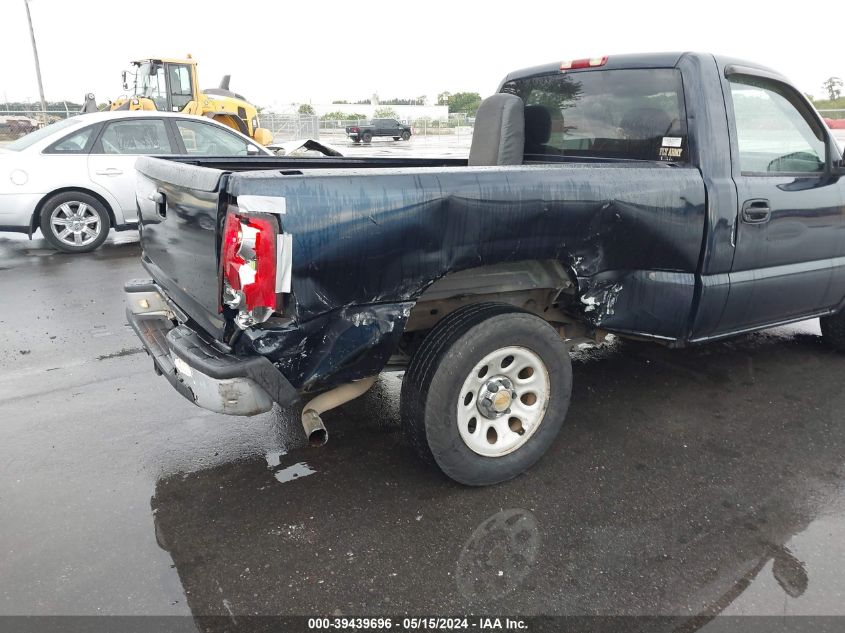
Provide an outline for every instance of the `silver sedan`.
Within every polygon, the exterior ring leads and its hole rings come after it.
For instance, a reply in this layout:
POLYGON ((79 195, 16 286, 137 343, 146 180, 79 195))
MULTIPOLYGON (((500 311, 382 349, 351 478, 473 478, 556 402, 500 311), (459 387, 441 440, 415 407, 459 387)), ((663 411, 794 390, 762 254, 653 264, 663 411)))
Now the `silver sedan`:
POLYGON ((138 212, 135 194, 135 160, 140 155, 188 155, 225 156, 273 155, 268 150, 233 129, 207 118, 160 112, 98 112, 81 115, 57 122, 29 134, 0 149, 0 230, 33 234, 38 228, 53 247, 66 252, 87 252, 101 246, 111 228, 119 231, 137 229, 138 212))

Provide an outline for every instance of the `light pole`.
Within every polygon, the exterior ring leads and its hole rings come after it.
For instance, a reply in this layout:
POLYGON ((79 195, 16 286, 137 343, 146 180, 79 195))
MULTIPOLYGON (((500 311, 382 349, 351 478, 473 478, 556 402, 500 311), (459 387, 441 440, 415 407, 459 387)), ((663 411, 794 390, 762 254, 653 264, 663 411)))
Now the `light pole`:
POLYGON ((26 10, 30 33, 33 51, 37 79, 41 103, 42 113, 44 123, 47 124, 47 108, 43 88, 41 76, 39 59, 37 49, 29 5, 29 0, 24 0, 26 10))

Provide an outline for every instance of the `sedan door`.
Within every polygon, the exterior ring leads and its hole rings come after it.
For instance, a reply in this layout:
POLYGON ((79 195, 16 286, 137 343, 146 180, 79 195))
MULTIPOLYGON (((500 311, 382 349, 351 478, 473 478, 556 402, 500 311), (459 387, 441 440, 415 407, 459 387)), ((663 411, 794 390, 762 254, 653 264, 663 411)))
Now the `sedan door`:
POLYGON ((135 190, 135 172, 134 165, 138 155, 166 155, 175 153, 165 122, 160 118, 133 118, 116 119, 106 123, 88 158, 88 169, 90 180, 111 192, 120 205, 120 209, 115 209, 117 224, 137 223, 138 211, 135 190), (118 211, 122 216, 122 220, 118 215, 118 211))

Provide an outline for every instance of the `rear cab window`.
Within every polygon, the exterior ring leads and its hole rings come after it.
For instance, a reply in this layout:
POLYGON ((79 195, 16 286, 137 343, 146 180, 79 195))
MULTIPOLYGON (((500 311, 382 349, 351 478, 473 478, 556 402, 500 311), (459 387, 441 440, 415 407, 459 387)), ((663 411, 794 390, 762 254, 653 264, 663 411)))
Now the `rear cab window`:
POLYGON ((686 162, 688 158, 686 119, 681 75, 679 70, 670 68, 652 69, 626 69, 561 72, 507 81, 501 91, 519 96, 525 104, 525 162, 559 160, 567 158, 602 158, 675 162, 686 162))

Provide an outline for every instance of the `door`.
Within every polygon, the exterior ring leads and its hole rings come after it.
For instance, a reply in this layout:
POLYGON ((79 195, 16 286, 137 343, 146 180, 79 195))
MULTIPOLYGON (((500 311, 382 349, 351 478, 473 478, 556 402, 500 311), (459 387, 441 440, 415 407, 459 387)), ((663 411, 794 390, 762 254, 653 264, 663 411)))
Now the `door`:
POLYGON ((168 81, 170 101, 170 110, 174 112, 182 112, 194 99, 193 88, 191 80, 191 67, 186 64, 179 64, 167 63, 168 75, 168 81))
POLYGON ((135 172, 134 165, 138 155, 165 155, 174 153, 164 120, 157 118, 138 118, 115 120, 107 123, 94 145, 88 158, 89 179, 110 191, 119 204, 124 223, 137 221, 138 213, 135 191, 135 172))
POLYGON ((788 85, 772 78, 735 74, 728 77, 730 126, 732 131, 733 179, 737 187, 738 203, 735 231, 735 252, 730 281, 730 292, 720 328, 723 332, 740 330, 795 319, 821 311, 835 303, 831 285, 845 270, 840 259, 845 254, 843 238, 843 196, 840 182, 827 171, 829 150, 838 154, 838 150, 827 146, 827 137, 821 123, 804 98, 788 85))

